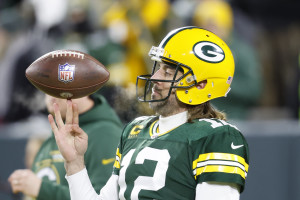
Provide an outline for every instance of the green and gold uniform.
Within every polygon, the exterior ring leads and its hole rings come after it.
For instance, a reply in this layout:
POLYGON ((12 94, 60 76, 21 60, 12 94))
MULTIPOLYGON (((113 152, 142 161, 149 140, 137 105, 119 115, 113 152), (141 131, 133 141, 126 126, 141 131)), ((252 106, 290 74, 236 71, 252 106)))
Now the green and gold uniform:
MULTIPOLYGON (((79 125, 88 135, 88 148, 85 157, 85 164, 91 178, 91 182, 96 191, 99 191, 105 184, 112 172, 112 167, 115 160, 115 150, 118 145, 123 125, 114 111, 108 104, 102 95, 92 95, 91 97, 95 103, 94 107, 90 110, 84 113, 79 116, 79 125)), ((68 184, 65 178, 66 172, 64 166, 64 161, 62 156, 59 151, 53 133, 52 136, 44 142, 35 158, 32 169, 38 176, 42 178, 42 184, 38 195, 37 200, 66 200, 70 199, 69 189, 68 184)))
POLYGON ((137 118, 126 126, 123 132, 119 146, 117 150, 117 155, 113 173, 119 176, 119 199, 170 199, 191 200, 195 198, 196 187, 198 183, 207 182, 224 182, 237 184, 243 192, 243 190, 248 170, 249 156, 247 141, 236 127, 224 121, 216 119, 198 119, 193 121, 193 123, 185 123, 178 127, 165 133, 159 134, 158 117, 151 116, 137 118))

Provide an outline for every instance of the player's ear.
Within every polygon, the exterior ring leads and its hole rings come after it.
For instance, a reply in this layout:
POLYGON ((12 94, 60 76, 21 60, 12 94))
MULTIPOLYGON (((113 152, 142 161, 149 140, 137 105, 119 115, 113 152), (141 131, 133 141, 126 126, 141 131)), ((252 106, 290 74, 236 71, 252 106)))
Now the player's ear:
POLYGON ((197 89, 204 89, 207 83, 207 80, 204 80, 200 82, 196 85, 197 89))

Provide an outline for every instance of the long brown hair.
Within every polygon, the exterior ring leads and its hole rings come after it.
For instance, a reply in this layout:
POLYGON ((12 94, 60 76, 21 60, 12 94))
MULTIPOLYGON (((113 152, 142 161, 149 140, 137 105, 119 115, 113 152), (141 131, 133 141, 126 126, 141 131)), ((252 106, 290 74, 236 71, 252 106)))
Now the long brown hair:
POLYGON ((205 102, 205 103, 198 105, 187 105, 188 113, 188 122, 191 123, 194 119, 209 118, 215 118, 223 120, 226 120, 226 114, 218 110, 211 105, 210 102, 205 102))

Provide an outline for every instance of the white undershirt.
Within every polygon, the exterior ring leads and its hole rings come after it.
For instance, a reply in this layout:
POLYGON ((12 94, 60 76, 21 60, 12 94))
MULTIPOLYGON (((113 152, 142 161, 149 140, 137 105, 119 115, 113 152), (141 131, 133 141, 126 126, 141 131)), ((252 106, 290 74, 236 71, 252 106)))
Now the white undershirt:
MULTIPOLYGON (((69 185, 71 198, 73 200, 119 200, 118 193, 118 175, 112 175, 100 192, 100 196, 96 193, 89 179, 86 168, 77 173, 70 176, 66 176, 69 185)), ((198 184, 196 188, 196 196, 195 200, 239 200, 240 195, 237 184, 230 183, 214 182, 204 182, 198 184)), ((172 116, 166 117, 159 116, 159 132, 157 136, 173 129, 187 122, 187 113, 186 111, 172 116)))
POLYGON ((160 116, 159 119, 158 124, 159 122, 159 130, 160 134, 164 133, 173 129, 187 122, 188 116, 188 112, 186 111, 179 113, 171 116, 165 117, 160 116))

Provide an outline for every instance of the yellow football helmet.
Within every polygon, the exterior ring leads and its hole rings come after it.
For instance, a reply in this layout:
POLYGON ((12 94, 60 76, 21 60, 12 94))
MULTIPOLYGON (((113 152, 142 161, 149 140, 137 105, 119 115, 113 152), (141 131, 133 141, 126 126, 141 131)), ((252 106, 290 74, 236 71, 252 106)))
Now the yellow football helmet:
POLYGON ((145 85, 144 94, 138 97, 139 101, 148 102, 159 101, 166 100, 170 95, 173 88, 176 88, 176 95, 179 101, 191 105, 197 105, 219 97, 226 96, 230 89, 230 85, 232 81, 234 73, 234 60, 231 51, 224 41, 212 32, 200 28, 198 27, 190 26, 173 30, 162 40, 158 47, 152 47, 149 53, 150 58, 155 61, 151 75, 142 75, 137 77, 137 91, 139 84, 139 80, 144 80, 146 84, 145 85), (173 80, 168 81, 164 80, 157 80, 151 79, 151 77, 155 71, 157 61, 158 62, 164 62, 176 67, 176 71, 173 80), (158 100, 152 100, 147 97, 147 93, 151 90, 151 86, 153 81, 171 82, 169 94, 166 98, 158 100), (177 70, 183 70, 183 74, 180 78, 176 79, 177 70), (202 81, 207 81, 205 87, 201 89, 197 86, 202 81))

